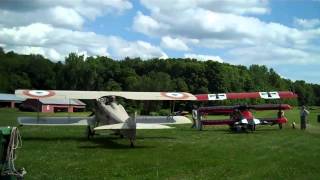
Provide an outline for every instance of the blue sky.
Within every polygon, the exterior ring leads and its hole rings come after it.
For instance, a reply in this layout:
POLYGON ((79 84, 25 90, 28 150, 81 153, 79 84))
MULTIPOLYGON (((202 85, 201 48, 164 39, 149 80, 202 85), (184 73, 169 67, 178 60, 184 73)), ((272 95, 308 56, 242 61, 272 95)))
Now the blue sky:
POLYGON ((273 68, 283 77, 293 80, 304 80, 308 82, 320 84, 319 72, 320 64, 320 0, 176 0, 142 0, 138 1, 120 0, 55 0, 31 0, 27 1, 15 0, 1 0, 0 5, 0 45, 7 51, 11 50, 24 54, 40 54, 54 61, 63 61, 65 56, 71 52, 75 52, 89 56, 103 55, 118 59, 126 57, 140 57, 146 60, 150 58, 186 57, 195 58, 202 61, 211 60, 233 64, 241 64, 245 65, 258 64, 273 68))

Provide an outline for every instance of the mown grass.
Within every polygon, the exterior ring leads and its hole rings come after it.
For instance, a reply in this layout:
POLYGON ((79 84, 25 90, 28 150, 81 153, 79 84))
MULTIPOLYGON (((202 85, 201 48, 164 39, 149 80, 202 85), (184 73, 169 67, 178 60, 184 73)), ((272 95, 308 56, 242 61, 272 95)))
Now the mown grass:
MULTIPOLYGON (((226 126, 206 127, 201 132, 190 128, 190 125, 182 125, 170 130, 139 130, 135 148, 130 148, 127 140, 108 135, 99 135, 89 142, 85 137, 83 127, 21 127, 20 131, 23 138, 23 148, 18 150, 18 158, 16 162, 16 167, 24 167, 28 172, 25 179, 320 179, 320 125, 316 121, 316 116, 320 113, 320 109, 314 109, 309 116, 310 124, 306 131, 291 128, 289 123, 280 131, 277 126, 266 126, 258 127, 255 133, 231 133, 226 126)), ((16 110, 0 109, 0 125, 5 126, 9 125, 14 126, 18 116, 32 115, 37 117, 36 113, 20 112, 16 110)), ((289 120, 299 123, 299 113, 297 109, 286 113, 289 120)), ((258 117, 276 116, 276 112, 266 111, 257 113, 258 117)), ((74 114, 77 115, 87 115, 87 113, 74 114)))

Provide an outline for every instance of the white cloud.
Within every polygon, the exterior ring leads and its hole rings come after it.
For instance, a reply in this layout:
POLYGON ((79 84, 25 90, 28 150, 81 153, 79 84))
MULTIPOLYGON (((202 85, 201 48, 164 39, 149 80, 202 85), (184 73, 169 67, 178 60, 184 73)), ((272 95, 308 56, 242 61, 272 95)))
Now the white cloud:
POLYGON ((310 29, 320 26, 320 19, 305 19, 295 18, 294 21, 294 23, 296 26, 308 29, 310 29))
POLYGON ((161 38, 161 46, 163 46, 165 48, 181 51, 185 51, 189 50, 189 47, 181 40, 177 38, 172 38, 169 36, 165 36, 161 38))
POLYGON ((266 23, 254 17, 246 17, 237 15, 222 13, 218 13, 202 9, 189 9, 179 12, 175 12, 164 14, 153 14, 150 16, 144 15, 140 13, 135 19, 134 24, 134 29, 139 32, 149 35, 166 36, 179 36, 186 39, 196 39, 199 41, 199 45, 217 47, 223 48, 233 46, 235 47, 241 45, 255 45, 264 44, 264 42, 285 45, 307 43, 313 36, 307 31, 302 31, 282 25, 278 23, 266 23), (140 21, 141 17, 155 23, 146 23, 146 21, 140 21), (208 45, 209 41, 216 42, 208 45), (140 27, 139 31, 136 27, 140 27))
POLYGON ((318 60, 320 57, 320 52, 307 52, 299 49, 283 47, 279 46, 271 45, 267 45, 265 46, 260 46, 241 48, 234 49, 228 52, 234 60, 233 63, 238 64, 244 64, 248 65, 253 64, 281 65, 296 64, 320 64, 318 60))
POLYGON ((144 15, 139 11, 135 17, 134 18, 133 25, 133 29, 138 32, 151 36, 158 35, 166 31, 166 29, 167 29, 165 24, 161 24, 154 19, 149 16, 144 15))
POLYGON ((187 58, 196 59, 202 61, 206 61, 210 60, 220 62, 222 63, 223 61, 223 59, 218 56, 205 55, 199 54, 185 54, 184 57, 187 58))
POLYGON ((52 25, 53 24, 64 26, 71 26, 78 28, 82 27, 84 20, 76 11, 70 8, 67 8, 58 6, 51 9, 49 10, 52 21, 52 25))
MULTIPOLYGON (((192 0, 187 3, 183 0, 172 3, 171 1, 141 0, 142 3, 150 12, 139 13, 134 20, 134 27, 141 27, 144 31, 135 30, 149 36, 161 38, 161 46, 168 48, 170 43, 165 43, 163 37, 179 37, 180 42, 191 47, 206 48, 223 51, 230 61, 237 64, 242 62, 248 64, 260 62, 267 65, 279 62, 283 64, 298 63, 314 63, 318 60, 318 55, 315 49, 319 46, 313 43, 319 41, 320 33, 320 28, 315 28, 311 28, 310 24, 314 27, 318 20, 306 21, 299 20, 300 24, 308 25, 310 29, 302 29, 289 27, 279 23, 271 22, 265 22, 259 19, 255 14, 263 14, 271 12, 269 8, 269 1, 257 0, 244 1, 230 0, 223 1, 217 0, 192 0), (139 18, 142 17, 157 24, 151 27, 148 23, 142 23, 139 18)), ((169 47, 179 47, 176 44, 169 47)))
POLYGON ((186 9, 200 8, 208 10, 217 12, 221 12, 237 14, 264 14, 270 12, 268 5, 270 0, 245 0, 247 1, 238 0, 190 0, 187 2, 184 0, 178 0, 174 1, 174 3, 170 0, 141 0, 142 4, 153 12, 159 13, 161 11, 165 12, 169 12, 182 11, 186 9))
POLYGON ((4 28, 0 29, 0 38, 6 50, 14 50, 19 53, 28 54, 41 54, 55 61, 61 60, 71 52, 74 52, 91 56, 99 55, 104 56, 109 56, 119 59, 126 57, 141 57, 143 58, 166 57, 166 54, 160 48, 143 41, 139 41, 129 42, 119 37, 99 35, 93 32, 85 32, 54 27, 51 25, 39 23, 31 24, 32 25, 10 28, 4 28))
POLYGON ((83 25, 86 19, 94 20, 97 16, 101 16, 107 13, 111 13, 113 12, 120 13, 125 10, 132 8, 132 4, 126 0, 98 0, 82 1, 74 0, 70 1, 58 0, 50 1, 52 0, 42 0, 18 1, 4 0, 0 2, 0 24, 9 27, 27 25, 34 23, 38 23, 51 24, 60 27, 76 29, 80 29, 83 25))
POLYGON ((167 58, 167 55, 158 47, 156 47, 147 42, 141 41, 129 42, 117 37, 114 37, 110 38, 110 44, 112 49, 112 53, 113 53, 115 58, 119 59, 126 57, 139 57, 143 59, 158 58, 167 58))

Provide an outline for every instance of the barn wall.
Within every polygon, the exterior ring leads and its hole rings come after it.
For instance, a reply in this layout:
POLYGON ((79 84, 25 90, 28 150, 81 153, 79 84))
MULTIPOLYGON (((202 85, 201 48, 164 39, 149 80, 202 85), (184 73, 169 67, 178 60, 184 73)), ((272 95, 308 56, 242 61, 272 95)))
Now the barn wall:
POLYGON ((42 105, 42 111, 40 112, 45 112, 49 113, 50 112, 54 112, 54 107, 51 105, 42 105))
POLYGON ((31 110, 32 109, 33 111, 37 111, 51 113, 55 112, 58 109, 62 110, 60 111, 71 112, 75 112, 75 108, 78 112, 80 108, 81 109, 84 109, 85 107, 86 106, 78 105, 65 105, 47 104, 43 104, 37 100, 35 99, 29 99, 23 102, 23 106, 27 109, 31 110))

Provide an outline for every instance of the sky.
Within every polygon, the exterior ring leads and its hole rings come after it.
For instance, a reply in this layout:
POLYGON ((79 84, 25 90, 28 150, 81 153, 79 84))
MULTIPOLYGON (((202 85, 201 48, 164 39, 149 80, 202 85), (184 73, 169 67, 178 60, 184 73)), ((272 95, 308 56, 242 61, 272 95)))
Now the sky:
POLYGON ((320 22, 320 0, 175 0, 81 0, 0 0, 0 46, 6 51, 13 51, 23 54, 40 54, 54 62, 63 61, 69 53, 73 52, 87 56, 107 56, 119 60, 125 57, 140 57, 145 60, 152 58, 195 58, 202 61, 211 60, 238 65, 239 64, 249 66, 253 64, 265 65, 276 70, 282 77, 294 80, 303 80, 307 82, 320 84, 320 22))

